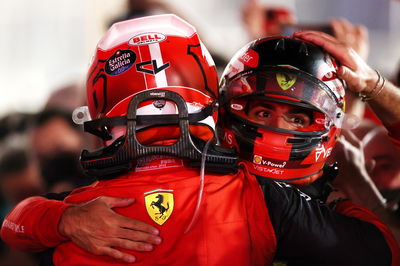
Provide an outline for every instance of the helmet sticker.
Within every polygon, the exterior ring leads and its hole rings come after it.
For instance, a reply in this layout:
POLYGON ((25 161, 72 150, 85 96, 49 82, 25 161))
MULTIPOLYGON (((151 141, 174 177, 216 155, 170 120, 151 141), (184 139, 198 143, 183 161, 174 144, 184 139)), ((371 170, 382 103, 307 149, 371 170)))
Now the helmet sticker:
POLYGON ((173 211, 174 207, 174 197, 173 190, 169 189, 158 189, 150 191, 144 193, 145 197, 145 203, 146 209, 151 219, 159 225, 163 225, 170 217, 173 211))
POLYGON ((132 67, 136 59, 136 55, 133 51, 129 50, 117 50, 111 57, 106 60, 105 65, 105 71, 108 75, 112 75, 113 76, 121 74, 125 72, 130 68, 132 67))
POLYGON ((297 80, 297 76, 295 74, 283 73, 277 73, 276 76, 277 81, 280 87, 284 90, 286 90, 293 86, 293 85, 296 81, 297 80))
POLYGON ((153 101, 153 106, 157 108, 161 108, 160 109, 164 107, 166 103, 166 101, 164 100, 157 100, 153 101))
POLYGON ((168 62, 159 66, 158 65, 156 60, 151 60, 142 62, 136 64, 136 71, 154 75, 155 75, 161 71, 162 71, 169 67, 170 65, 170 63, 168 62), (149 66, 151 67, 146 67, 149 66))
POLYGON ((262 160, 262 157, 257 155, 254 155, 253 162, 253 163, 257 164, 261 164, 262 160))
POLYGON ((327 149, 326 150, 324 145, 319 146, 321 147, 316 148, 315 156, 315 161, 318 161, 321 156, 322 155, 324 159, 330 156, 331 152, 333 148, 331 147, 327 149))
POLYGON ((240 111, 244 109, 242 105, 240 104, 233 103, 232 105, 231 103, 231 108, 235 110, 240 111))
POLYGON ((168 38, 164 35, 160 33, 156 33, 152 32, 150 33, 143 33, 135 36, 131 38, 128 42, 129 45, 137 46, 142 45, 146 45, 161 42, 167 39, 168 38))
POLYGON ((258 165, 253 165, 254 169, 257 171, 266 173, 270 173, 276 175, 282 175, 284 172, 284 170, 280 170, 275 168, 270 168, 262 167, 258 165))
POLYGON ((264 165, 279 168, 285 168, 286 164, 286 162, 284 162, 281 164, 274 163, 266 159, 259 155, 254 155, 253 159, 253 163, 261 165, 264 165))

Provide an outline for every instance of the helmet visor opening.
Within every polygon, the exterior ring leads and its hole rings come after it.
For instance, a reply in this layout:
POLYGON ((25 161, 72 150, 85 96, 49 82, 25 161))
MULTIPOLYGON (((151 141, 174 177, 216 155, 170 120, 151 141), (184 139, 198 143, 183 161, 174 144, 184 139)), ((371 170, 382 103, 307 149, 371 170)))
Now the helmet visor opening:
POLYGON ((286 102, 294 105, 307 107, 308 106, 324 114, 327 118, 325 122, 327 127, 333 123, 338 128, 340 128, 344 115, 340 105, 335 95, 325 83, 308 74, 298 70, 281 67, 266 67, 268 68, 258 69, 246 72, 232 80, 226 84, 229 88, 230 95, 226 95, 227 99, 231 99, 229 109, 234 113, 244 117, 247 100, 242 100, 250 96, 258 98, 260 102, 264 100, 286 102))

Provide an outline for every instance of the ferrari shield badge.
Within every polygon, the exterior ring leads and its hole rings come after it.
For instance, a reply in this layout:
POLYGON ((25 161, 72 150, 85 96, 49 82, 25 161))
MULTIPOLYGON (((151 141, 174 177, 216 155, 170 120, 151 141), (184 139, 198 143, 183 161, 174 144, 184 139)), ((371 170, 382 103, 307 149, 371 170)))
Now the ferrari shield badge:
POLYGON ((286 90, 293 86, 293 85, 296 81, 297 80, 297 76, 295 74, 281 73, 277 73, 276 76, 277 81, 282 90, 286 90))
POLYGON ((144 193, 145 199, 145 204, 147 212, 152 220, 158 224, 162 225, 168 220, 172 213, 174 208, 174 197, 173 190, 163 189, 157 189, 144 193))

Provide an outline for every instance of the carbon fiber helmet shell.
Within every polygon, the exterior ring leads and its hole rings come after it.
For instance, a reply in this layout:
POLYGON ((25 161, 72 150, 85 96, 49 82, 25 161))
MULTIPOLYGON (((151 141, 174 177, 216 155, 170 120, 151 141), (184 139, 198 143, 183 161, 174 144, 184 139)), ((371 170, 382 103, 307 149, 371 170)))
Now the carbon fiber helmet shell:
MULTIPOLYGON (((98 44, 87 75, 87 103, 91 119, 120 116, 126 115, 128 105, 131 98, 142 91, 152 89, 162 89, 169 90, 179 93, 185 100, 190 112, 197 112, 216 101, 218 93, 218 78, 214 63, 209 53, 200 40, 194 27, 178 17, 170 14, 150 16, 114 23, 98 44)), ((142 104, 138 110, 138 114, 142 115, 165 114, 174 114, 178 111, 173 104, 166 102, 159 102, 149 101, 142 104)), ((199 124, 204 125, 193 129, 194 133, 209 138, 213 134, 217 116, 215 112, 199 124)), ((151 142, 169 134, 176 135, 176 128, 158 127, 148 131, 146 142, 151 142)))
POLYGON ((344 114, 344 84, 336 75, 337 66, 334 59, 318 47, 306 42, 287 37, 278 36, 259 39, 248 44, 236 53, 227 66, 222 76, 220 84, 220 113, 222 117, 218 125, 220 137, 224 146, 234 147, 239 151, 240 157, 251 173, 257 176, 290 183, 299 186, 307 185, 321 176, 323 167, 340 133, 341 124, 344 114), (249 119, 246 115, 246 105, 250 99, 264 100, 293 105, 312 110, 315 114, 313 124, 307 128, 300 131, 280 129, 261 125, 249 119))

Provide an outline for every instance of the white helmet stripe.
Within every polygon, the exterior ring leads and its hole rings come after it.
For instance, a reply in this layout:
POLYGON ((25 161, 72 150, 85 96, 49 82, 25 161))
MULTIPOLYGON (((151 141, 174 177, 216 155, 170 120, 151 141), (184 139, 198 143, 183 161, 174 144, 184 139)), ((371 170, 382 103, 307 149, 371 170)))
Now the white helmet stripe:
MULTIPOLYGON (((148 44, 149 48, 151 57, 152 60, 156 60, 157 66, 159 67, 164 65, 164 63, 162 57, 161 51, 159 43, 148 44)), ((155 78, 156 86, 159 87, 164 87, 168 86, 166 75, 166 71, 164 70, 163 70, 155 74, 155 78)))
MULTIPOLYGON (((146 91, 148 89, 150 89, 147 81, 146 74, 144 73, 140 73, 142 74, 144 78, 143 79, 145 83, 145 87, 146 91)), ((142 54, 141 50, 145 48, 143 48, 144 46, 141 47, 140 46, 138 50, 140 62, 143 62, 142 54)))

